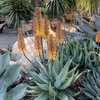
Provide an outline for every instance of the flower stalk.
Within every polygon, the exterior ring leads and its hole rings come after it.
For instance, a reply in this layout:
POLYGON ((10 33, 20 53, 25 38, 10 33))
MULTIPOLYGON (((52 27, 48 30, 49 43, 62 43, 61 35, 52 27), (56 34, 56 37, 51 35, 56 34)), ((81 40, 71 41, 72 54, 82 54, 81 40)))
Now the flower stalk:
POLYGON ((53 35, 50 34, 48 40, 48 58, 53 61, 55 61, 57 53, 56 46, 55 37, 54 39, 53 35))
POLYGON ((39 57, 43 57, 43 59, 45 54, 44 49, 43 39, 47 40, 48 58, 50 60, 55 61, 57 54, 57 44, 62 44, 64 41, 64 31, 60 28, 62 28, 62 22, 60 21, 57 22, 57 25, 55 33, 52 29, 51 31, 50 24, 50 23, 47 16, 45 14, 44 19, 41 13, 41 11, 40 7, 36 7, 35 11, 34 20, 33 18, 33 23, 34 27, 33 25, 33 30, 35 34, 34 33, 35 37, 35 44, 36 52, 39 57))
POLYGON ((40 57, 43 55, 43 51, 42 42, 42 38, 38 36, 35 36, 35 47, 37 55, 40 57))
POLYGON ((49 21, 47 16, 45 16, 44 19, 44 38, 47 39, 48 39, 49 33, 49 21))
POLYGON ((23 53, 23 51, 26 52, 27 51, 26 48, 24 38, 24 34, 21 28, 19 28, 18 31, 18 51, 21 53, 23 53))
POLYGON ((58 44, 62 44, 64 41, 64 31, 60 28, 62 28, 62 22, 60 21, 57 22, 56 32, 56 36, 57 42, 58 44))
POLYGON ((39 7, 38 7, 35 9, 35 13, 33 21, 34 22, 34 26, 33 30, 35 31, 35 35, 39 37, 43 37, 44 35, 44 29, 43 20, 41 12, 41 8, 39 7))

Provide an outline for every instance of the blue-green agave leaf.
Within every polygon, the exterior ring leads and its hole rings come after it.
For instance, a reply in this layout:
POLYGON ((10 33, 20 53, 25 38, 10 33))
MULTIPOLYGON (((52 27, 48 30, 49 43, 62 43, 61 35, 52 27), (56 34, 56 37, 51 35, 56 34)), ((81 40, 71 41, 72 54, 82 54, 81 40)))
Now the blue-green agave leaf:
POLYGON ((20 84, 18 85, 14 88, 9 91, 6 95, 6 99, 4 100, 19 100, 23 98, 26 94, 27 85, 25 84, 20 84))
POLYGON ((10 61, 10 57, 9 53, 5 53, 7 54, 0 55, 0 75, 3 73, 7 66, 7 64, 8 66, 10 61))
POLYGON ((56 88, 59 88, 64 81, 67 77, 69 68, 72 62, 72 58, 71 60, 67 60, 69 61, 65 64, 64 69, 63 67, 60 73, 56 79, 55 83, 54 84, 56 88))
POLYGON ((7 69, 2 78, 5 82, 7 86, 8 87, 14 83, 19 77, 20 75, 21 69, 19 65, 16 64, 14 65, 7 66, 9 67, 8 71, 7 69))
POLYGON ((2 80, 0 80, 0 100, 4 100, 5 96, 5 95, 7 88, 4 81, 2 80))
POLYGON ((39 96, 34 99, 35 100, 48 100, 49 97, 48 96, 46 93, 41 93, 39 96))

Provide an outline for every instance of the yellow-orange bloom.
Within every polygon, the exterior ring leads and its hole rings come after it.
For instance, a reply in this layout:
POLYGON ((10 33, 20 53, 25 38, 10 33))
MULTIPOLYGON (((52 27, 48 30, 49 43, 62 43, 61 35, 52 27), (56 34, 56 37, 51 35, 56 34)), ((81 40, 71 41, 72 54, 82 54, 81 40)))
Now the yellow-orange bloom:
POLYGON ((35 28, 33 29, 35 33, 35 35, 40 37, 44 36, 44 25, 42 24, 44 24, 42 16, 40 7, 36 7, 33 21, 34 25, 33 27, 35 28))
POLYGON ((60 28, 62 28, 62 22, 60 21, 58 21, 56 29, 56 35, 57 43, 59 44, 60 43, 61 45, 64 41, 64 31, 60 28))
POLYGON ((38 56, 42 56, 43 54, 43 53, 42 40, 42 38, 38 36, 35 36, 35 46, 36 52, 38 56))
POLYGON ((48 39, 49 31, 49 21, 47 16, 45 16, 44 19, 44 36, 47 40, 48 39))
POLYGON ((44 37, 45 35, 45 29, 46 31, 45 26, 45 22, 44 24, 45 21, 43 17, 41 17, 41 21, 40 25, 41 23, 40 27, 40 31, 41 37, 44 37))
POLYGON ((22 30, 20 29, 18 29, 18 41, 17 39, 18 43, 18 51, 21 53, 23 53, 23 50, 25 53, 26 49, 24 38, 24 34, 22 30))
POLYGON ((50 34, 48 40, 48 57, 49 59, 54 61, 56 58, 57 53, 56 46, 55 37, 54 39, 53 35, 50 34))
POLYGON ((96 42, 99 43, 100 43, 100 32, 97 32, 96 35, 96 42))

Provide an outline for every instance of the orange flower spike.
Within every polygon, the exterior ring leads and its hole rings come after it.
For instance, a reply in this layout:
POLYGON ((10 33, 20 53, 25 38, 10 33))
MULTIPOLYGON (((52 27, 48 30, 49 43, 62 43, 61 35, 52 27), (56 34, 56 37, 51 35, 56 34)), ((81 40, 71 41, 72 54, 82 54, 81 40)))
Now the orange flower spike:
POLYGON ((100 43, 100 32, 97 32, 96 35, 96 42, 99 43, 100 43))
POLYGON ((48 58, 51 60, 55 61, 57 53, 56 47, 55 38, 54 39, 53 35, 49 35, 48 42, 48 58))
POLYGON ((24 34, 21 29, 18 29, 18 41, 17 39, 18 43, 18 51, 22 53, 24 52, 22 51, 26 51, 25 43, 24 38, 24 34))
POLYGON ((41 17, 40 24, 40 31, 41 37, 45 37, 45 22, 44 24, 45 20, 45 19, 41 17))
POLYGON ((56 28, 56 37, 58 45, 60 42, 60 30, 61 32, 60 27, 60 22, 58 22, 56 28))
POLYGON ((60 44, 58 43, 62 44, 64 41, 64 31, 60 28, 62 28, 62 24, 61 21, 58 21, 56 31, 57 43, 60 44))
POLYGON ((42 56, 43 51, 42 44, 42 38, 37 36, 35 36, 35 46, 36 52, 38 56, 42 56))
POLYGON ((38 28, 37 24, 37 20, 35 16, 33 18, 32 24, 32 28, 33 36, 36 32, 37 33, 38 28))
POLYGON ((44 31, 43 22, 44 24, 41 12, 41 10, 38 6, 36 9, 35 16, 35 25, 36 29, 35 27, 36 31, 36 34, 35 32, 36 36, 43 37, 44 35, 44 31))
POLYGON ((33 17, 32 30, 35 35, 39 32, 39 26, 37 16, 37 9, 39 8, 35 8, 35 12, 33 17))
POLYGON ((39 36, 40 29, 39 28, 39 23, 37 17, 35 17, 35 22, 34 20, 35 24, 34 29, 35 27, 34 31, 36 36, 39 36))
POLYGON ((49 31, 49 21, 46 15, 44 21, 44 25, 45 31, 44 29, 45 38, 48 39, 49 31))
POLYGON ((64 35, 64 30, 62 30, 62 26, 64 26, 64 23, 61 23, 60 32, 61 32, 60 35, 60 42, 61 44, 64 43, 65 38, 64 35))

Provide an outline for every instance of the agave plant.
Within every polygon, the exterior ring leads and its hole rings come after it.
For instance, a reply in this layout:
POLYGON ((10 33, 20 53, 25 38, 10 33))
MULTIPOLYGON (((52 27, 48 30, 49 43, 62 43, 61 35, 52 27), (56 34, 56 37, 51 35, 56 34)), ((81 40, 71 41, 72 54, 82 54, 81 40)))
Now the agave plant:
MULTIPOLYGON (((100 68, 98 67, 97 66, 96 70, 94 70, 90 72, 87 74, 85 79, 82 84, 82 92, 85 96, 86 98, 87 96, 88 100, 100 100, 100 68)), ((81 98, 80 100, 82 100, 81 98)))
POLYGON ((47 13, 50 18, 53 18, 58 17, 64 15, 64 11, 65 7, 64 2, 63 0, 50 0, 47 6, 47 13))
POLYGON ((21 73, 20 75, 21 70, 20 66, 16 64, 11 65, 10 62, 10 57, 8 53, 4 53, 6 54, 0 55, 0 100, 18 100, 22 99, 25 95, 26 94, 25 92, 27 88, 27 85, 23 83, 21 83, 15 86, 13 84, 18 81, 21 77, 21 73))
POLYGON ((63 16, 66 10, 73 9, 75 8, 75 1, 73 0, 47 0, 49 1, 47 5, 47 13, 50 18, 60 17, 64 17, 63 16))
POLYGON ((70 86, 79 78, 81 74, 79 74, 77 70, 76 71, 77 67, 75 67, 72 69, 70 69, 72 63, 72 59, 70 59, 65 63, 67 64, 63 64, 63 56, 60 55, 63 55, 63 52, 59 54, 55 62, 48 61, 48 63, 47 64, 43 64, 38 61, 39 65, 38 67, 37 65, 38 70, 37 72, 33 71, 30 72, 31 78, 32 78, 32 82, 30 86, 29 87, 28 93, 32 93, 31 94, 34 98, 34 100, 68 100, 66 99, 70 100, 74 100, 74 93, 71 91, 70 86))
POLYGON ((20 27, 19 26, 21 23, 21 21, 26 21, 30 19, 31 17, 32 19, 33 11, 34 6, 31 4, 30 0, 29 1, 25 0, 3 0, 0 4, 1 9, 0 10, 0 14, 1 14, 7 17, 8 21, 9 24, 16 27, 20 27))

